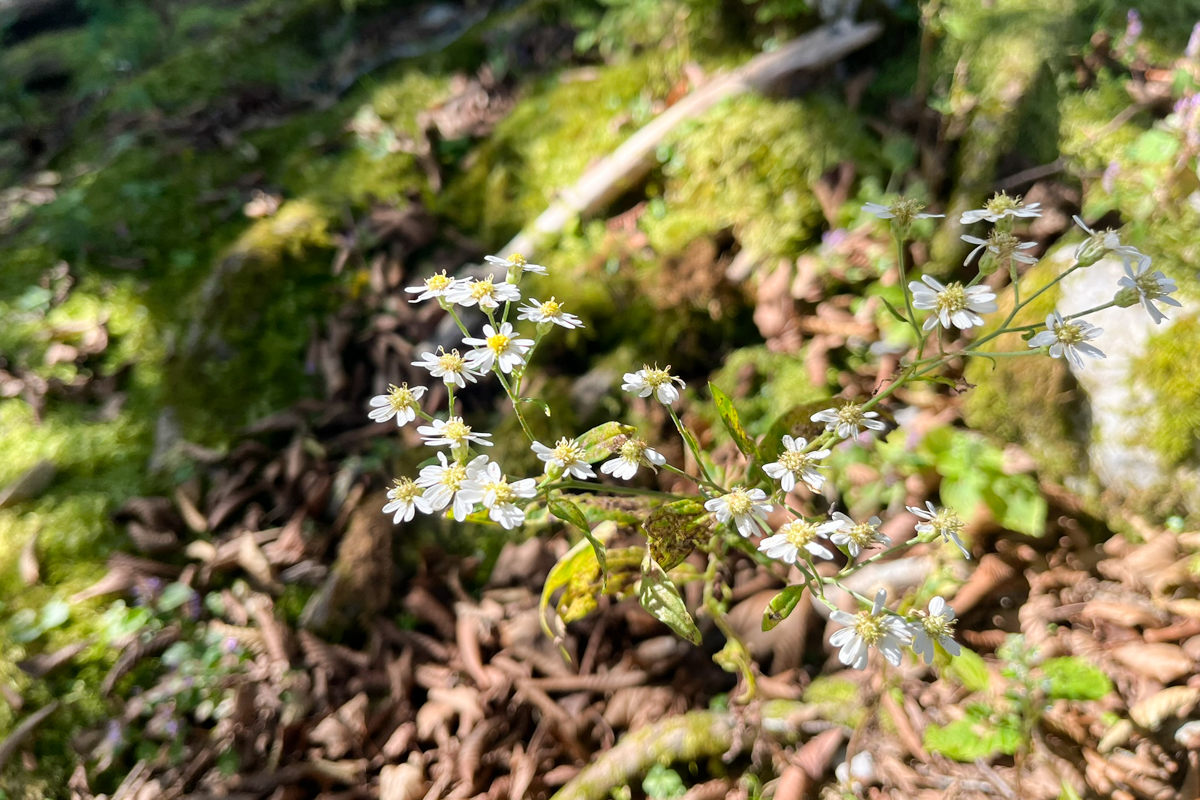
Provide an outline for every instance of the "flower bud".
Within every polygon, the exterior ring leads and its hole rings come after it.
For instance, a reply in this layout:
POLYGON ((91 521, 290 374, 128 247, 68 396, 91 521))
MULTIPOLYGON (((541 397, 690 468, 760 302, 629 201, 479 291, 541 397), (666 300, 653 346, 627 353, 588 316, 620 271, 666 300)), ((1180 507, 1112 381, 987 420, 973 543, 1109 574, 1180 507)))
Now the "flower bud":
POLYGON ((986 251, 979 263, 979 271, 981 275, 986 276, 990 275, 997 271, 1000 265, 1000 259, 996 257, 992 252, 986 251))
POLYGON ((1113 301, 1119 308, 1127 308, 1139 304, 1141 297, 1139 291, 1133 288, 1122 288, 1116 294, 1113 301))
POLYGON ((547 462, 545 466, 545 474, 553 481, 557 481, 563 476, 563 467, 553 462, 547 462))
POLYGON ((515 264, 508 268, 506 276, 506 282, 513 285, 519 284, 524 270, 522 266, 515 264))
POLYGON ((1087 238, 1078 248, 1076 252, 1076 259, 1079 267, 1084 268, 1091 266, 1103 258, 1112 248, 1116 243, 1116 237, 1109 231, 1098 231, 1087 238))
POLYGON ((457 462, 466 462, 469 458, 469 445, 465 440, 451 446, 451 457, 457 462))

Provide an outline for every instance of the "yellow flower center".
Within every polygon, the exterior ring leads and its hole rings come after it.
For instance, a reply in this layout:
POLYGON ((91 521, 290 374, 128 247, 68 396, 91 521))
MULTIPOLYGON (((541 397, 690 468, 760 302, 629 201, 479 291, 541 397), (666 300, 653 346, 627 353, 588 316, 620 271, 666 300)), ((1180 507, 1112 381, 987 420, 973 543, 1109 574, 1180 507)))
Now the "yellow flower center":
POLYGON ((515 496, 513 489, 507 482, 507 478, 503 477, 498 481, 488 481, 485 485, 485 490, 494 492, 496 497, 496 504, 511 503, 515 496))
POLYGON ((861 612, 857 617, 854 628, 859 637, 868 645, 874 645, 882 639, 885 631, 882 621, 882 615, 873 615, 868 612, 861 612))
POLYGON ((931 638, 949 638, 953 637, 955 629, 955 623, 947 619, 945 615, 933 615, 925 616, 925 612, 918 612, 923 618, 920 620, 924 630, 931 638))
POLYGON ((796 520, 786 524, 780 528, 779 532, 785 536, 788 542, 798 549, 802 549, 807 545, 813 542, 817 537, 818 526, 814 523, 802 520, 796 520))
POLYGON ((460 354, 456 348, 448 353, 443 352, 438 357, 438 363, 441 368, 447 372, 452 373, 456 373, 461 372, 464 368, 466 363, 464 358, 460 354))
POLYGON ((1079 344, 1084 340, 1082 327, 1074 323, 1066 323, 1057 327, 1055 332, 1057 340, 1064 345, 1072 345, 1079 344))
POLYGON ((492 296, 494 293, 493 276, 489 276, 487 279, 473 283, 470 288, 470 296, 477 301, 492 296))
POLYGON ((452 279, 447 276, 445 270, 424 280, 427 289, 433 291, 443 291, 451 285, 452 279))
POLYGON ((584 449, 576 442, 568 439, 564 437, 560 439, 552 452, 552 457, 557 461, 565 465, 573 464, 582 460, 584 449))
POLYGON ((954 511, 948 508, 943 508, 938 511, 929 522, 937 530, 941 531, 947 535, 958 535, 966 525, 957 515, 954 511))
POLYGON ((440 480, 441 484, 451 491, 457 491, 465 480, 467 475, 466 467, 460 463, 455 463, 443 470, 440 480))
POLYGON ((669 364, 666 369, 653 368, 643 365, 644 377, 645 383, 655 389, 671 381, 670 368, 669 364))
POLYGON ((561 315, 562 311, 561 305, 552 297, 549 301, 543 302, 540 307, 542 315, 546 317, 557 317, 561 315))
POLYGON ((839 422, 853 426, 859 427, 864 419, 864 413, 858 405, 854 404, 847 404, 837 410, 837 417, 839 422))
POLYGON ((813 460, 809 454, 791 450, 785 450, 779 457, 779 462, 789 471, 795 474, 799 474, 811 467, 813 460))
POLYGON ((876 540, 877 534, 876 528, 868 522, 864 522, 853 525, 847 533, 850 540, 861 547, 871 544, 876 540))
POLYGON ((936 310, 939 314, 944 311, 951 314, 956 313, 966 308, 967 304, 967 297, 963 285, 959 282, 953 282, 936 295, 936 310))
POLYGON ((1135 284, 1142 295, 1148 299, 1152 300, 1162 297, 1165 293, 1161 290, 1159 282, 1152 272, 1147 271, 1139 275, 1135 279, 1135 284))
POLYGON ((444 426, 441 431, 443 437, 455 443, 459 443, 466 441, 467 437, 471 434, 472 428, 464 423, 460 418, 452 418, 444 426))
POLYGON ((889 211, 894 215, 895 223, 904 228, 909 225, 916 219, 918 214, 923 210, 924 205, 912 199, 906 198, 900 198, 891 204, 889 211))
POLYGON ((740 516, 748 514, 753 507, 753 503, 742 489, 735 489, 726 495, 726 504, 730 513, 735 516, 740 516))
POLYGON ((508 257, 509 264, 523 268, 528 264, 527 260, 521 253, 514 253, 508 257))
POLYGON ((503 354, 509 347, 511 338, 503 334, 498 333, 486 338, 487 347, 497 354, 503 354))
POLYGON ((408 387, 406 382, 400 387, 393 385, 389 385, 389 391, 388 400, 390 408, 395 411, 400 411, 416 405, 416 400, 411 390, 408 387))
POLYGON ((1003 214, 1021 207, 1023 205, 1019 197, 1015 198, 1009 197, 1004 191, 995 196, 985 204, 985 209, 994 214, 1003 214))
POLYGON ((423 495, 424 489, 418 486, 409 478, 393 480, 394 488, 388 492, 388 497, 393 500, 410 501, 415 498, 423 495))

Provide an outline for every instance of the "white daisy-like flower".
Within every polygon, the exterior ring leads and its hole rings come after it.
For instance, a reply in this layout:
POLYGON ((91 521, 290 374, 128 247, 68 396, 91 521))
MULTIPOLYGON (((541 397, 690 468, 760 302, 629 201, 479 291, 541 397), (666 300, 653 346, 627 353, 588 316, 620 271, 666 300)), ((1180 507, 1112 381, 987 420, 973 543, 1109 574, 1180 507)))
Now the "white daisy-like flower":
POLYGON ((948 605, 942 597, 936 596, 930 601, 927 612, 917 612, 917 618, 911 626, 913 651, 928 663, 933 663, 935 655, 935 645, 940 645, 951 656, 961 655, 961 648, 954 638, 955 626, 955 613, 953 608, 948 605))
POLYGON ((1115 253, 1127 265, 1132 262, 1140 264, 1142 260, 1148 258, 1134 246, 1122 244, 1117 233, 1111 230, 1095 231, 1086 225, 1079 216, 1075 215, 1073 219, 1080 228, 1088 234, 1088 238, 1076 248, 1075 258, 1079 265, 1085 267, 1091 265, 1110 252, 1115 253))
POLYGON ((833 559, 833 553, 817 541, 828 537, 818 523, 804 520, 793 520, 781 526, 777 533, 762 540, 757 548, 769 557, 793 564, 802 559, 800 551, 806 551, 813 556, 825 559, 833 559))
POLYGON ((468 356, 474 368, 481 371, 490 371, 496 363, 506 375, 525 363, 524 355, 533 347, 535 341, 528 339, 516 338, 516 333, 510 323, 501 323, 498 331, 490 323, 483 326, 484 338, 467 337, 462 341, 477 348, 468 356))
POLYGON ((480 503, 489 510, 489 518, 510 531, 525 521, 525 511, 513 502, 519 499, 531 499, 537 495, 536 482, 532 477, 509 483, 496 462, 489 462, 482 469, 474 470, 459 492, 466 502, 480 503))
POLYGON ((965 524, 952 509, 945 507, 935 507, 932 502, 926 501, 926 510, 919 507, 908 506, 907 510, 923 520, 914 527, 918 534, 940 534, 945 541, 953 542, 962 552, 966 558, 971 559, 970 552, 965 546, 960 536, 965 524))
POLYGON ((563 306, 553 297, 549 301, 541 302, 531 297, 526 300, 529 305, 519 307, 518 319, 531 321, 537 323, 551 323, 570 329, 583 327, 580 318, 563 310, 563 306))
POLYGON ((708 500, 705 504, 705 509, 714 513, 720 523, 732 523, 743 537, 748 538, 762 530, 765 525, 765 515, 773 511, 773 505, 765 502, 768 498, 762 489, 746 489, 738 485, 724 495, 708 500))
POLYGON ((843 439, 850 438, 857 440, 862 429, 881 431, 885 429, 886 425, 883 421, 878 419, 878 413, 873 411, 863 411, 859 404, 848 403, 836 408, 827 409, 811 416, 812 421, 826 423, 825 431, 836 431, 838 436, 843 439))
POLYGON ((430 425, 421 426, 417 428, 417 432, 423 436, 426 445, 437 446, 448 445, 452 447, 459 447, 472 443, 484 446, 492 446, 493 442, 487 440, 493 435, 489 433, 475 433, 470 426, 465 424, 461 417, 453 416, 446 420, 434 419, 430 425))
POLYGON ((384 514, 394 513, 393 523, 412 521, 416 511, 426 514, 432 513, 433 509, 428 500, 423 497, 425 489, 408 478, 393 480, 394 486, 387 493, 388 503, 384 505, 382 510, 384 514))
POLYGON ((408 287, 404 290, 408 293, 419 293, 417 297, 408 302, 415 303, 432 298, 439 298, 447 295, 457 284, 458 280, 447 276, 444 270, 425 279, 424 284, 420 286, 408 287))
POLYGON ((653 393, 657 400, 666 405, 670 405, 680 398, 680 390, 686 386, 683 380, 670 374, 670 364, 664 369, 654 368, 644 365, 642 369, 635 373, 626 373, 623 377, 622 389, 639 397, 647 397, 653 393), (677 390, 675 383, 679 385, 677 390))
POLYGON ((1037 263, 1037 259, 1024 251, 1036 247, 1036 242, 1023 242, 1009 232, 994 229, 987 239, 966 235, 961 236, 962 241, 976 245, 970 252, 964 262, 964 266, 969 266, 978 254, 985 249, 1003 261, 1008 258, 1020 263, 1031 265, 1037 263))
POLYGON ((962 213, 960 223, 964 225, 984 220, 994 223, 1006 217, 1027 218, 1041 217, 1040 203, 1023 204, 1021 197, 1010 197, 1002 191, 986 203, 982 209, 972 210, 962 213))
POLYGON ((444 453, 439 451, 436 455, 441 465, 430 465, 422 468, 415 483, 426 490, 423 496, 433 511, 439 511, 451 505, 454 518, 461 521, 474 510, 474 502, 462 496, 461 490, 471 474, 478 472, 488 463, 488 457, 484 455, 477 456, 468 463, 458 462, 449 462, 444 453))
POLYGON ((826 478, 815 470, 821 467, 817 462, 830 454, 831 450, 823 449, 807 453, 803 452, 808 443, 804 437, 793 438, 789 435, 783 435, 782 440, 785 450, 779 454, 778 460, 764 465, 763 470, 771 478, 779 481, 784 492, 791 492, 798 480, 802 481, 814 492, 819 492, 826 478))
POLYGON ((1064 356, 1077 367, 1083 368, 1083 355, 1101 359, 1105 358, 1105 354, 1088 341, 1102 334, 1102 329, 1082 320, 1066 320, 1055 310, 1046 319, 1047 330, 1040 332, 1029 340, 1028 346, 1035 349, 1049 346, 1050 357, 1057 358, 1064 356))
POLYGON ((821 524, 821 530, 829 535, 830 541, 834 544, 845 548, 851 558, 856 558, 866 549, 875 545, 890 546, 892 539, 878 530, 882 520, 877 516, 872 516, 866 522, 857 523, 847 515, 841 512, 833 512, 831 521, 821 524))
POLYGON ((949 329, 951 325, 964 330, 985 324, 980 313, 992 313, 998 309, 995 292, 987 285, 978 285, 965 288, 960 281, 944 285, 931 276, 924 275, 921 282, 911 281, 909 285, 914 308, 936 312, 924 321, 923 330, 931 330, 940 323, 943 328, 949 329))
POLYGON ((1169 295, 1177 290, 1175 282, 1166 277, 1161 271, 1150 272, 1151 262, 1150 256, 1142 256, 1138 261, 1136 272, 1129 260, 1124 260, 1124 269, 1126 276, 1119 280, 1118 284, 1135 293, 1138 299, 1157 325, 1168 317, 1153 303, 1160 302, 1176 307, 1181 307, 1181 303, 1169 295))
POLYGON ((370 419, 382 423, 394 418, 399 428, 416 419, 417 413, 420 409, 419 400, 427 391, 426 387, 418 386, 410 388, 406 382, 399 387, 389 384, 389 393, 372 397, 368 404, 373 408, 368 415, 370 419))
POLYGON ((900 198, 889 205, 885 205, 869 202, 864 204, 863 210, 882 219, 894 219, 903 224, 907 224, 916 219, 939 218, 945 217, 941 214, 935 214, 921 213, 924 206, 916 201, 905 198, 900 198))
POLYGON ((667 463, 665 457, 647 445, 643 439, 635 437, 629 437, 624 440, 616 452, 616 457, 607 461, 601 465, 601 472, 623 480, 633 479, 641 465, 649 466, 652 470, 667 463))
POLYGON ((533 264, 529 263, 525 257, 519 253, 514 253, 505 258, 489 255, 485 257, 485 261, 510 271, 519 269, 522 273, 527 272, 544 275, 547 274, 547 268, 541 265, 533 264))
POLYGON ((462 356, 456 348, 447 353, 443 348, 439 347, 437 353, 427 351, 421 355, 420 360, 411 364, 429 370, 433 377, 441 377, 447 386, 456 386, 460 388, 465 388, 467 382, 476 383, 476 376, 480 374, 472 362, 462 356))
POLYGON ((496 309, 501 303, 521 300, 518 287, 506 282, 494 283, 494 275, 489 275, 485 280, 462 280, 446 293, 446 299, 450 302, 465 307, 477 305, 484 310, 496 309))
POLYGON ((554 466, 574 477, 582 480, 596 477, 592 467, 583 458, 586 449, 575 440, 564 437, 559 439, 554 449, 537 442, 533 444, 532 449, 540 460, 546 463, 547 470, 554 466))
POLYGON ((855 615, 839 610, 833 611, 830 616, 831 620, 846 627, 835 632, 830 639, 830 645, 840 648, 839 660, 842 664, 861 670, 867 666, 870 647, 876 647, 893 666, 899 666, 902 659, 902 648, 912 642, 912 633, 907 623, 900 617, 885 610, 886 590, 882 589, 876 595, 872 609, 855 615))

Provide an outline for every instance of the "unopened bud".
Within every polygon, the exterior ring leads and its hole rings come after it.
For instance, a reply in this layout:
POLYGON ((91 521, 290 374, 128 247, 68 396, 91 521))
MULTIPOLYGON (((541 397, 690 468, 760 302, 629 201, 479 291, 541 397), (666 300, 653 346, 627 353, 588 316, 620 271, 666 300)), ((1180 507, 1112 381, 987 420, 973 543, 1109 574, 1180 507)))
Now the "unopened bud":
POLYGON ((1128 308, 1138 304, 1141 298, 1138 290, 1131 288, 1122 288, 1115 294, 1113 302, 1119 307, 1124 308, 1128 308))
POLYGON ((451 457, 457 462, 465 462, 469 457, 469 444, 465 441, 451 445, 451 457))
POLYGON ((1000 265, 1000 261, 991 251, 986 251, 979 263, 979 270, 981 275, 986 276, 990 275, 997 271, 1000 265))
POLYGON ((545 468, 545 473, 552 481, 556 481, 562 477, 563 473, 563 468, 559 465, 553 462, 547 462, 545 468))
POLYGON ((1076 253, 1076 259, 1079 267, 1087 268, 1100 260, 1118 243, 1115 235, 1110 231, 1099 231, 1090 235, 1087 240, 1078 247, 1076 253))
POLYGON ((524 271, 522 266, 514 264, 507 269, 506 280, 509 284, 515 285, 519 284, 524 271))

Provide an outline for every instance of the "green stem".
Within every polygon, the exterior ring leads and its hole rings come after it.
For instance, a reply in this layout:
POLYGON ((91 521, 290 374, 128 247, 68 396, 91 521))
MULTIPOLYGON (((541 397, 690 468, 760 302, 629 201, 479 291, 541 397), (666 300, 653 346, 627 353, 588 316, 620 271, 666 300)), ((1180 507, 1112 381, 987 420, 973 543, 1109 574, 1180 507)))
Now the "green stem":
POLYGON ((674 410, 670 405, 666 405, 669 414, 677 429, 684 441, 686 446, 692 451, 693 455, 696 460, 698 468, 706 481, 710 484, 715 486, 718 485, 709 474, 705 466, 695 438, 690 432, 686 430, 678 416, 674 410))
POLYGON ((674 501, 687 498, 675 494, 637 487, 621 486, 606 484, 590 483, 573 480, 564 480, 556 488, 585 490, 586 491, 620 494, 649 497, 674 501))
POLYGON ((903 238, 897 234, 895 238, 897 243, 897 261, 908 319, 914 331, 918 348, 918 357, 920 357, 920 352, 924 345, 922 332, 916 322, 915 311, 912 304, 912 297, 908 287, 908 282, 905 263, 906 259, 903 238))
POLYGON ((689 480, 697 484, 706 497, 711 496, 703 489, 706 485, 720 493, 727 493, 726 489, 702 477, 694 476, 669 464, 665 464, 658 468, 689 480))
POLYGON ((518 398, 513 392, 512 388, 499 367, 499 362, 497 361, 494 366, 494 370, 498 377, 509 398, 520 425, 528 438, 532 444, 538 442, 527 423, 520 409, 518 398))

